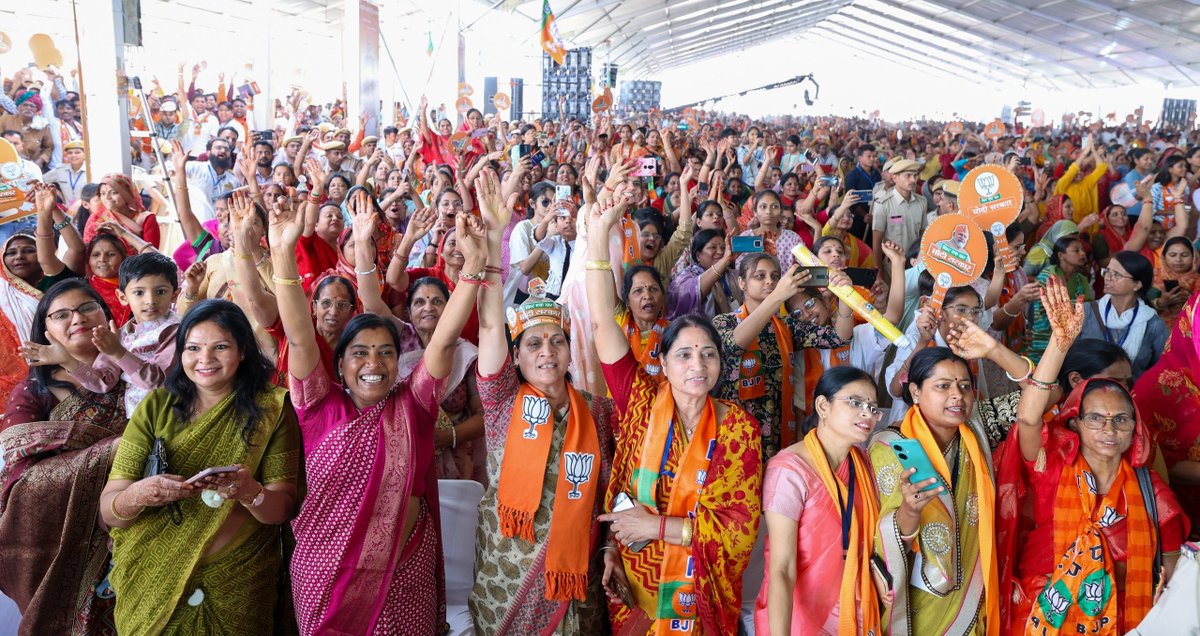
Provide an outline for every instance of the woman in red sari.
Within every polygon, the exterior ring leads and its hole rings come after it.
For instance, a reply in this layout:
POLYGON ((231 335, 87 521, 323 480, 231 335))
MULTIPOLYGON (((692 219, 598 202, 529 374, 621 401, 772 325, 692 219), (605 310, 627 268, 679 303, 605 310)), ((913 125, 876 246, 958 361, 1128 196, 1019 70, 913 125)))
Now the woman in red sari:
POLYGON ((598 520, 611 523, 602 582, 608 594, 614 632, 619 635, 680 633, 737 634, 742 598, 742 578, 757 536, 761 512, 761 439, 755 420, 736 403, 714 400, 708 395, 721 377, 721 339, 707 318, 691 315, 675 319, 663 334, 662 378, 652 378, 633 356, 626 335, 612 315, 617 303, 612 283, 608 244, 613 225, 629 205, 622 185, 613 196, 618 203, 600 213, 598 204, 589 220, 587 279, 590 315, 603 374, 612 393, 617 417, 616 446, 606 505, 611 512, 598 520))
POLYGON ((1132 233, 1127 210, 1124 206, 1117 204, 1112 204, 1101 215, 1101 229, 1092 240, 1094 258, 1102 267, 1106 267, 1111 256, 1125 249, 1125 245, 1132 233))
POLYGON ((1190 524, 1165 483, 1147 466, 1154 448, 1150 432, 1134 405, 1133 398, 1120 382, 1092 377, 1076 386, 1057 415, 1047 422, 1043 414, 1067 350, 1083 327, 1083 303, 1073 303, 1061 282, 1052 278, 1042 294, 1054 335, 1023 391, 1018 408, 1016 434, 1009 436, 997 453, 997 539, 1003 597, 1015 601, 1004 605, 1006 634, 1124 633, 1137 626, 1150 609, 1159 585, 1169 580, 1190 524), (1161 569, 1155 552, 1162 552, 1161 569))
POLYGON ((1200 387, 1200 335, 1194 330, 1200 315, 1200 293, 1193 293, 1180 314, 1162 356, 1156 364, 1140 377, 1133 390, 1135 401, 1156 438, 1169 471, 1172 489, 1177 494, 1194 530, 1200 528, 1200 387))
POLYGON ((137 188, 129 178, 123 175, 114 173, 106 176, 101 180, 100 196, 104 206, 90 215, 85 226, 83 240, 89 243, 97 233, 101 224, 108 222, 117 223, 155 248, 159 247, 160 231, 157 218, 153 213, 146 210, 137 188))
POLYGON ((307 495, 293 528, 297 544, 292 558, 293 598, 301 634, 436 633, 445 629, 445 585, 441 554, 436 475, 431 469, 434 455, 434 426, 458 336, 476 299, 487 250, 479 220, 462 215, 457 224, 466 260, 460 277, 463 282, 453 294, 421 360, 407 378, 398 378, 399 336, 392 321, 368 313, 348 322, 334 352, 334 378, 320 365, 314 329, 291 253, 303 227, 290 205, 276 203, 272 212, 269 236, 274 247, 274 281, 284 329, 289 343, 289 377, 304 443, 307 495))

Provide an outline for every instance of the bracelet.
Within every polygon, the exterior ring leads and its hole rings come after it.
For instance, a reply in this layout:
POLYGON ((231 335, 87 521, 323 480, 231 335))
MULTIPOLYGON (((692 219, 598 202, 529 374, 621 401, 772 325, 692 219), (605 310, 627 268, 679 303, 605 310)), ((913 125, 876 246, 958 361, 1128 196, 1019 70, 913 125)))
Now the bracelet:
POLYGON ((690 547, 692 541, 693 531, 693 520, 689 517, 685 517, 683 527, 681 533, 681 543, 683 547, 690 547))
POLYGON ((1010 313, 1007 309, 1007 303, 1001 306, 1002 312, 1011 318, 1016 318, 1020 317, 1021 313, 1010 313))
POLYGON ((1055 385, 1052 383, 1044 382, 1031 376, 1027 380, 1027 384, 1032 387, 1039 390, 1048 391, 1052 390, 1055 385))
POLYGON ((60 232, 66 227, 71 225, 72 220, 68 217, 63 221, 53 224, 53 230, 56 232, 60 232))
POLYGON ((116 508, 116 500, 125 491, 120 491, 110 501, 110 510, 114 518, 123 521, 132 521, 138 517, 144 509, 144 507, 140 507, 132 516, 126 517, 119 514, 116 508))
POLYGON ((660 541, 665 540, 665 527, 667 516, 663 514, 660 518, 660 529, 658 538, 660 541))
POLYGON ((902 534, 898 537, 903 541, 911 541, 915 539, 919 533, 920 526, 918 523, 917 529, 907 536, 902 534))
POLYGON ((279 276, 272 275, 272 280, 275 284, 279 285, 290 286, 301 286, 302 280, 298 277, 293 279, 283 278, 277 277, 279 276))
POLYGON ((602 546, 601 550, 604 551, 608 550, 617 551, 619 548, 615 545, 604 545, 606 546, 602 546))
POLYGON ((311 193, 308 196, 308 202, 314 204, 319 205, 324 199, 311 193))
POLYGON ((457 439, 456 428, 452 426, 450 430, 451 430, 452 434, 452 438, 451 449, 455 449, 457 444, 457 439))
POLYGON ((35 231, 33 236, 38 239, 54 239, 55 235, 52 233, 46 234, 42 234, 35 231))
POLYGON ((245 500, 238 499, 238 502, 245 507, 256 507, 261 505, 262 501, 260 498, 265 498, 265 486, 260 483, 260 491, 248 504, 245 500))
POLYGON ((496 274, 503 274, 503 269, 497 266, 493 266, 487 265, 489 266, 485 266, 484 271, 485 273, 496 274))
POLYGON ((585 269, 590 270, 611 270, 611 263, 607 260, 590 260, 585 262, 585 269))
POLYGON ((465 272, 460 272, 458 277, 461 281, 478 284, 483 282, 484 278, 484 272, 482 271, 472 274, 465 272))
POLYGON ((255 260, 253 256, 247 253, 235 252, 234 255, 235 257, 243 260, 247 260, 251 261, 255 260))
POLYGON ((370 269, 366 271, 360 271, 356 269, 354 270, 357 275, 362 276, 366 276, 377 273, 377 264, 370 269))
POLYGON ((1022 378, 1013 378, 1006 370, 1005 375, 1009 380, 1018 384, 1031 378, 1035 368, 1034 362, 1028 356, 1020 356, 1028 365, 1027 373, 1022 378))

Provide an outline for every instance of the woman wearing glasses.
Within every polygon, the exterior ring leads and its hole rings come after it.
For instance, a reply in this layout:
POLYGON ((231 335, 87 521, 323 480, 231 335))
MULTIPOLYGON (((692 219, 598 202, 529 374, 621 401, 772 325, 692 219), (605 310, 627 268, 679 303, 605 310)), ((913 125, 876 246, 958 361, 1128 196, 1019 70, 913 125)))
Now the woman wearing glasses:
MULTIPOLYGON (((892 600, 881 621, 888 633, 898 636, 913 634, 941 634, 951 636, 997 634, 1001 599, 998 588, 994 534, 995 492, 987 437, 971 417, 977 400, 975 378, 971 364, 947 347, 932 346, 917 351, 907 362, 902 397, 909 406, 902 421, 873 435, 869 450, 881 501, 874 548, 888 574, 880 578, 891 588, 884 595, 892 600), (937 474, 913 483, 914 468, 904 468, 892 444, 915 440, 937 474)), ((947 300, 948 307, 962 301, 947 300)), ((950 342, 957 342, 956 334, 950 334, 950 342)))
MULTIPOLYGON (((755 417, 761 427, 763 458, 768 459, 797 440, 796 427, 797 416, 792 393, 794 364, 794 354, 805 348, 833 349, 845 345, 853 330, 853 312, 839 313, 836 327, 818 325, 791 314, 781 317, 780 308, 798 292, 811 276, 807 271, 794 266, 782 274, 777 260, 773 256, 760 252, 743 256, 738 266, 738 283, 745 300, 738 311, 717 316, 712 322, 721 337, 725 368, 731 375, 718 385, 718 398, 737 402, 755 417)), ((831 270, 831 279, 841 279, 842 284, 850 284, 843 274, 831 270)))
POLYGON ((1126 386, 1112 380, 1093 378, 1076 385, 1056 417, 1047 423, 1042 414, 1067 351, 1085 323, 1087 308, 1071 299, 1063 285, 1054 279, 1043 292, 1042 299, 1053 328, 1052 337, 1020 400, 1016 431, 996 455, 999 499, 997 529, 1004 598, 1016 601, 1006 605, 1005 622, 1013 633, 1124 633, 1137 626, 1151 608, 1157 587, 1169 580, 1190 524, 1167 485, 1147 465, 1154 444, 1126 386))
POLYGON ((1153 268, 1145 257, 1135 252, 1123 251, 1114 255, 1103 272, 1106 294, 1098 300, 1085 304, 1081 337, 1100 339, 1116 344, 1126 351, 1132 364, 1133 377, 1135 381, 1149 368, 1155 364, 1163 351, 1169 334, 1164 322, 1148 301, 1147 295, 1152 286, 1153 268))
POLYGON ((755 604, 755 632, 759 634, 880 634, 880 607, 871 575, 870 564, 878 515, 878 498, 867 454, 860 449, 883 414, 876 403, 876 386, 871 376, 859 369, 845 365, 825 372, 817 383, 812 416, 807 420, 803 440, 784 449, 767 464, 762 498, 768 535, 766 554, 767 570, 755 604))
POLYGON ((19 352, 29 366, 28 376, 11 393, 0 426, 5 463, 0 476, 0 571, 12 574, 0 578, 0 589, 16 602, 22 614, 21 634, 70 633, 73 628, 90 633, 116 633, 112 625, 115 602, 111 587, 100 585, 110 561, 108 532, 97 523, 101 493, 119 440, 126 424, 123 381, 105 395, 84 390, 71 372, 100 355, 92 339, 92 329, 107 324, 113 317, 97 292, 83 279, 73 277, 49 288, 32 314, 32 331, 19 352), (79 605, 63 599, 80 599, 79 605))

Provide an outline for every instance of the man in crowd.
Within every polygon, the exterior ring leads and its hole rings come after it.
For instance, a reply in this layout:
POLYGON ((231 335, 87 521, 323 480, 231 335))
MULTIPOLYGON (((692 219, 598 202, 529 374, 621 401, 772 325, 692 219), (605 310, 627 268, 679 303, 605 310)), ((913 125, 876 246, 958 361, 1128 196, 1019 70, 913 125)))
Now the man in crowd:
POLYGON ((193 214, 202 222, 208 221, 216 217, 214 202, 220 196, 244 185, 243 180, 233 170, 232 145, 220 137, 210 140, 206 149, 208 157, 207 162, 190 162, 186 164, 189 199, 193 214))
POLYGON ((175 101, 171 99, 164 99, 159 106, 159 118, 154 122, 155 132, 160 139, 168 142, 182 138, 184 127, 179 123, 178 111, 178 107, 175 101))
POLYGON ((257 185, 261 187, 272 183, 273 163, 275 152, 273 145, 264 139, 259 139, 254 142, 253 147, 253 158, 255 169, 255 174, 257 185))
POLYGON ((49 164, 54 145, 48 121, 37 117, 44 107, 40 91, 26 90, 15 99, 17 110, 16 114, 0 116, 0 130, 13 130, 19 132, 23 141, 21 155, 36 164, 43 171, 49 164))
POLYGON ((196 157, 202 152, 210 140, 217 135, 219 124, 213 113, 209 110, 207 96, 197 91, 190 101, 190 112, 185 119, 182 140, 184 150, 192 157, 196 157))
POLYGON ((871 210, 873 234, 872 239, 872 248, 874 253, 881 253, 879 249, 884 240, 891 241, 897 244, 902 252, 908 250, 909 246, 919 240, 925 227, 926 211, 926 199, 915 192, 916 182, 920 164, 911 160, 903 159, 893 163, 888 171, 894 178, 894 187, 882 197, 874 201, 871 210))
MULTIPOLYGON (((876 183, 880 182, 882 178, 879 171, 875 166, 876 158, 876 148, 870 144, 863 144, 858 147, 856 155, 856 166, 845 177, 846 190, 873 190, 876 183)), ((868 224, 867 217, 869 209, 866 203, 860 203, 850 208, 853 214, 850 232, 854 235, 865 239, 867 235, 868 224)))
POLYGON ((84 163, 87 154, 83 141, 71 141, 64 145, 64 163, 46 173, 43 178, 44 182, 57 184, 64 197, 66 204, 71 205, 81 198, 83 189, 87 184, 84 163))

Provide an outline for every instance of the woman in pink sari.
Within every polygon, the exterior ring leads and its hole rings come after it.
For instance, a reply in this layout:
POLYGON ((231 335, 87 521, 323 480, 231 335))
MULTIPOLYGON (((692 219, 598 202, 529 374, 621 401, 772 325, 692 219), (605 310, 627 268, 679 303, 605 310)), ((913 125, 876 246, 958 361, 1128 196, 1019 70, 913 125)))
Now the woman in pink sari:
POLYGON ((335 379, 320 364, 315 334, 293 255, 303 226, 296 213, 282 197, 272 208, 269 233, 275 268, 274 280, 283 328, 288 338, 290 384, 304 442, 307 495, 293 526, 296 542, 291 568, 296 615, 301 634, 442 633, 445 621, 445 585, 441 551, 433 440, 438 404, 442 401, 458 336, 475 303, 488 252, 481 223, 474 217, 459 214, 457 231, 466 261, 459 282, 418 364, 407 378, 398 378, 399 337, 392 321, 370 314, 358 315, 346 325, 334 353, 335 379))

